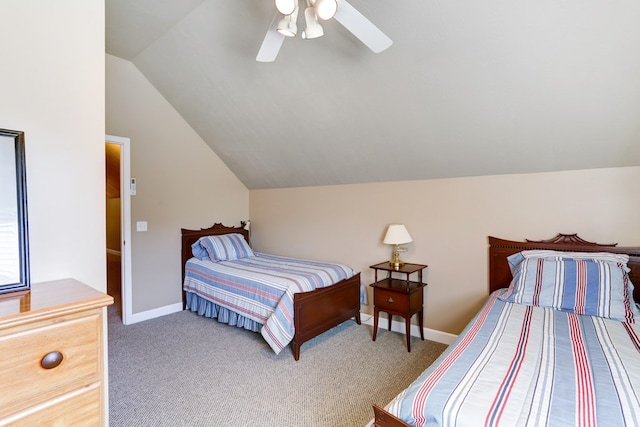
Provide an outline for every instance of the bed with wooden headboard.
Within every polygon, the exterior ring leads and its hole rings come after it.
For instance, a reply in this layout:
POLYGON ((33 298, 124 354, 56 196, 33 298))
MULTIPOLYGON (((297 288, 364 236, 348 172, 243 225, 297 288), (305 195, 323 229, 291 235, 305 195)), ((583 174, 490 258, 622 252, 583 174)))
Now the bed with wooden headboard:
MULTIPOLYGON (((568 252, 602 252, 627 255, 628 278, 635 286, 633 294, 635 301, 640 301, 640 247, 618 247, 616 243, 599 244, 583 240, 575 234, 559 234, 550 240, 526 240, 522 242, 489 237, 488 261, 489 265, 488 290, 490 295, 485 305, 453 344, 404 391, 384 408, 374 405, 374 427, 434 426, 481 425, 597 425, 638 425, 640 410, 640 321, 636 313, 635 322, 597 315, 575 314, 547 306, 535 306, 501 301, 499 297, 506 294, 500 289, 509 287, 513 276, 506 258, 522 251, 545 250, 568 252)), ((536 280, 543 280, 541 286, 548 286, 555 279, 541 279, 543 270, 537 270, 536 280)), ((620 282, 624 282, 625 274, 619 271, 620 282)), ((596 287, 605 282, 595 281, 596 287)))
POLYGON ((602 244, 590 242, 582 239, 575 234, 559 234, 555 237, 547 240, 527 240, 523 242, 512 241, 489 236, 489 292, 502 288, 508 287, 512 278, 507 259, 510 255, 527 250, 545 249, 558 251, 575 252, 607 252, 629 255, 628 266, 631 270, 629 276, 631 282, 637 285, 634 289, 634 300, 640 303, 640 247, 618 247, 616 243, 602 244))
MULTIPOLYGON (((295 330, 295 334, 291 343, 294 359, 299 361, 301 345, 306 342, 350 318, 354 318, 358 324, 361 324, 360 311, 360 302, 361 288, 360 273, 355 273, 354 275, 330 286, 306 292, 295 293, 293 297, 293 319, 295 330)), ((216 222, 213 226, 197 230, 187 229, 181 229, 182 235, 182 277, 183 283, 185 278, 185 265, 192 256, 191 245, 203 237, 236 233, 241 234, 249 244, 249 231, 241 227, 229 227, 216 222)), ((186 293, 183 289, 183 307, 186 307, 186 293)))

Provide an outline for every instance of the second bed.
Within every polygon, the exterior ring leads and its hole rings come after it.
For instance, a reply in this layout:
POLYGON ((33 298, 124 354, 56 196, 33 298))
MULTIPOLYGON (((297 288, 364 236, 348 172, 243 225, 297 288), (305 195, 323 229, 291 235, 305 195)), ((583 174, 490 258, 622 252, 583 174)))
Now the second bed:
POLYGON ((203 316, 216 318, 220 321, 260 333, 277 354, 290 343, 296 361, 300 356, 300 347, 304 342, 353 317, 360 324, 360 305, 363 292, 359 274, 343 264, 293 258, 254 252, 248 244, 248 231, 238 227, 225 227, 219 223, 209 228, 198 230, 182 229, 183 287, 183 302, 185 307, 203 316))

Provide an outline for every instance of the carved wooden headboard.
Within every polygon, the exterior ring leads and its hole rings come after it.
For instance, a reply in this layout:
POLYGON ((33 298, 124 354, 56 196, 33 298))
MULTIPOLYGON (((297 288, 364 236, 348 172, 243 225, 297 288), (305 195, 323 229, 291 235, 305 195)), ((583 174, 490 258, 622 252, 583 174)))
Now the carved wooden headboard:
MULTIPOLYGON (((229 227, 219 223, 215 223, 209 228, 204 228, 197 230, 185 229, 181 229, 182 239, 181 248, 182 270, 182 283, 184 283, 185 273, 185 264, 192 256, 191 245, 196 242, 199 238, 214 235, 220 235, 234 233, 238 233, 243 235, 246 241, 250 244, 249 231, 241 227, 229 227)), ((183 289, 183 307, 186 303, 186 295, 183 289)))
POLYGON ((489 292, 501 288, 508 287, 512 277, 507 261, 507 257, 513 254, 524 250, 541 249, 546 249, 560 251, 587 252, 608 252, 629 255, 628 265, 631 270, 629 276, 635 287, 634 292, 634 300, 640 303, 640 247, 618 247, 617 243, 601 244, 586 241, 574 234, 559 234, 553 239, 537 241, 527 240, 523 242, 505 240, 489 236, 489 292))

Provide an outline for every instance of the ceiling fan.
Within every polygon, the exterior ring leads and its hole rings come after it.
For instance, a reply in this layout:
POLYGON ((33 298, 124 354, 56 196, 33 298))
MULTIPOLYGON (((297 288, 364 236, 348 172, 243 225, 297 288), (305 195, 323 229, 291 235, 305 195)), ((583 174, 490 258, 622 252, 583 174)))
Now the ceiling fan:
MULTIPOLYGON (((310 39, 319 37, 323 35, 323 30, 318 20, 327 20, 333 18, 359 39, 375 53, 382 52, 393 44, 392 40, 345 0, 300 0, 306 2, 304 13, 306 27, 302 33, 303 39, 310 39)), ((276 11, 255 60, 259 62, 273 62, 276 58, 281 47, 286 37, 295 37, 297 33, 297 19, 299 7, 299 0, 275 0, 276 11)))

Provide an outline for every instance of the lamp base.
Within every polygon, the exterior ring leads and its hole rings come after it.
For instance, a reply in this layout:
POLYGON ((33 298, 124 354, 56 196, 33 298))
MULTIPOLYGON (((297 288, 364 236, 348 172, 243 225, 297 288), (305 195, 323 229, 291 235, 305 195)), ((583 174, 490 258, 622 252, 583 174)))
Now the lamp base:
POLYGON ((398 269, 404 265, 404 261, 402 261, 399 257, 399 252, 396 248, 393 253, 392 259, 389 261, 390 265, 396 269, 398 269))
POLYGON ((390 266, 397 270, 399 270, 404 264, 405 263, 401 261, 397 262, 392 260, 389 261, 390 266))

